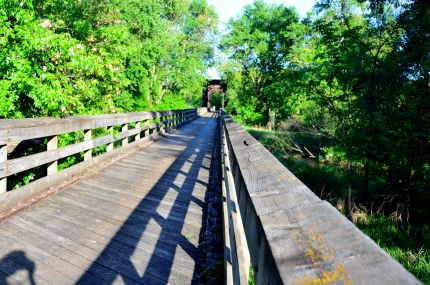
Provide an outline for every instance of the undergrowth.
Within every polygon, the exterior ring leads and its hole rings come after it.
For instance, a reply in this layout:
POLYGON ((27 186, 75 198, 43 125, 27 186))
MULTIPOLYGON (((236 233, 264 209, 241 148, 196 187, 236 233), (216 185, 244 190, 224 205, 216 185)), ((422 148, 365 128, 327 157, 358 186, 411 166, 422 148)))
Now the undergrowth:
MULTIPOLYGON (((368 194, 360 192, 361 173, 359 168, 355 168, 350 179, 354 188, 353 193, 362 204, 356 204, 354 208, 356 211, 353 216, 356 226, 377 243, 383 249, 425 284, 430 284, 430 225, 426 222, 406 221, 394 213, 384 211, 382 205, 377 212, 369 207, 368 194)), ((347 175, 346 168, 335 160, 336 164, 320 163, 316 160, 309 160, 299 159, 291 154, 291 141, 287 132, 279 132, 256 129, 247 129, 251 134, 270 151, 282 163, 314 192, 320 198, 328 201, 345 215, 345 207, 344 203, 346 195, 347 175)), ((378 191, 376 185, 373 191, 378 191)), ((253 279, 249 279, 251 285, 253 279)))

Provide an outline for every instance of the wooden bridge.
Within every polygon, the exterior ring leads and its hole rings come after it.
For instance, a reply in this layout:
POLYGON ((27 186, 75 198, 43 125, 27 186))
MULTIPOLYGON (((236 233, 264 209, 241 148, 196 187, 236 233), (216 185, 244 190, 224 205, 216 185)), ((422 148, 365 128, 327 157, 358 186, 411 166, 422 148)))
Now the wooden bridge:
POLYGON ((47 118, 40 119, 0 120, 0 284, 218 284, 217 271, 225 284, 246 284, 252 266, 257 284, 421 284, 418 280, 389 256, 330 205, 317 197, 238 124, 225 114, 206 113, 204 109, 182 110, 74 117, 61 119, 47 118), (38 174, 34 181, 19 188, 19 179, 27 170, 38 174), (76 161, 71 167, 64 162, 71 156, 76 161), (221 252, 222 265, 216 264, 217 251, 221 252), (26 144, 32 148, 22 150, 26 144))

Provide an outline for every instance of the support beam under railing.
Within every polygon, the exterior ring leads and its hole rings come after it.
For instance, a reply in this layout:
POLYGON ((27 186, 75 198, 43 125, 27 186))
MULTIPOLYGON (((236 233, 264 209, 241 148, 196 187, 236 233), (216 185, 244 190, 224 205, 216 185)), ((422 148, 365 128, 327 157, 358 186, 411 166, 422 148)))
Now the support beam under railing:
POLYGON ((230 163, 230 158, 226 139, 224 129, 221 129, 221 136, 222 142, 221 146, 222 172, 222 178, 223 182, 222 187, 224 220, 224 235, 226 239, 225 257, 228 257, 225 268, 226 272, 224 285, 244 285, 248 284, 250 264, 250 255, 247 243, 237 197, 237 191, 230 163))
MULTIPOLYGON (((7 160, 7 145, 0 145, 0 163, 8 161, 7 160)), ((4 178, 0 178, 0 195, 6 192, 7 190, 7 177, 2 177, 4 178)))
MULTIPOLYGON (((114 147, 114 142, 112 142, 107 144, 106 151, 109 152, 113 151, 114 147)), ((108 128, 107 126, 107 131, 109 135, 114 136, 114 128, 113 126, 109 126, 108 128)))

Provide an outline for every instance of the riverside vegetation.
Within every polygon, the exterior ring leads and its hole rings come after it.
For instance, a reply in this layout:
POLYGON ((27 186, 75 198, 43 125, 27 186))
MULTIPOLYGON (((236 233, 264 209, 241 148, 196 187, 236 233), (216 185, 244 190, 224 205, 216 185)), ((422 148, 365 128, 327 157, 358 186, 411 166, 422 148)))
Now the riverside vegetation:
MULTIPOLYGON (((385 200, 375 201, 370 201, 365 193, 359 191, 363 178, 363 170, 358 166, 353 168, 353 173, 349 173, 347 168, 341 160, 334 158, 333 150, 328 149, 318 158, 303 158, 301 154, 291 149, 285 142, 295 140, 302 145, 303 140, 297 140, 297 134, 284 132, 271 131, 252 128, 248 128, 249 132, 263 144, 281 162, 313 191, 317 195, 322 199, 327 200, 341 212, 347 215, 345 204, 347 197, 347 187, 348 181, 353 181, 354 203, 352 217, 353 222, 363 231, 406 268, 426 284, 430 284, 430 251, 428 245, 430 241, 430 227, 427 222, 413 223, 404 220, 403 213, 395 211, 390 213, 384 207, 385 200)), ((384 187, 383 183, 377 187, 384 187)))

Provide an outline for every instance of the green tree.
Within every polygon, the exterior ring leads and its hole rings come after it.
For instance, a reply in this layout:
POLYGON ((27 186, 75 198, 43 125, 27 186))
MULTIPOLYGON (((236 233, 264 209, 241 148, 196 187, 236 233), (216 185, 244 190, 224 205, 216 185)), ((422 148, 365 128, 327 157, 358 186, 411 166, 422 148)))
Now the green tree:
MULTIPOLYGON (((242 16, 235 20, 231 20, 228 25, 228 34, 223 38, 221 48, 237 63, 229 73, 239 72, 243 75, 239 78, 242 82, 239 101, 246 101, 250 109, 261 116, 255 116, 262 118, 264 123, 271 127, 274 127, 276 114, 282 106, 284 96, 282 87, 277 81, 277 76, 289 63, 288 57, 293 41, 291 34, 291 26, 298 21, 297 12, 282 5, 270 5, 260 0, 251 5, 247 6, 242 16)), ((245 110, 237 109, 232 112, 240 113, 245 110)), ((229 108, 233 108, 237 104, 232 103, 229 108)))
POLYGON ((157 0, 143 1, 129 0, 89 1, 31 0, 17 1, 0 1, 0 117, 67 116, 77 114, 107 113, 165 108, 184 108, 195 104, 205 83, 204 72, 211 63, 213 37, 217 19, 215 12, 204 0, 157 0))

